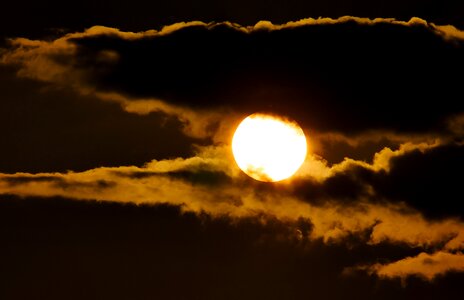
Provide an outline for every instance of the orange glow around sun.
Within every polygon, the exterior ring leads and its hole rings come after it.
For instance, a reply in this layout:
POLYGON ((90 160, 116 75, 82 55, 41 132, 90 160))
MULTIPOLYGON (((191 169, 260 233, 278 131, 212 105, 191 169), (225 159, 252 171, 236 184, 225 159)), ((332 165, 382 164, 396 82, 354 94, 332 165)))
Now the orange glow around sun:
POLYGON ((293 175, 300 167, 306 158, 307 152, 307 142, 303 131, 297 123, 292 121, 279 118, 271 115, 257 113, 249 116, 242 121, 237 128, 233 137, 232 144, 232 151, 236 162, 241 170, 251 177, 259 181, 272 182, 283 180, 293 175))

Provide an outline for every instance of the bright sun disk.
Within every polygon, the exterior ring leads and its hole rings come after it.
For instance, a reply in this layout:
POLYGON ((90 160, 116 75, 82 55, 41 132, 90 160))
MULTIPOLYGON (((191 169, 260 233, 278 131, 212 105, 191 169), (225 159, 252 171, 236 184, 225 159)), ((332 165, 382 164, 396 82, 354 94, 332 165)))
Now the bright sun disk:
POLYGON ((261 181, 273 182, 285 179, 293 175, 300 167, 306 158, 307 150, 307 142, 303 131, 297 123, 289 120, 279 118, 271 115, 257 113, 249 116, 243 120, 237 128, 233 137, 232 144, 232 151, 239 168, 252 178, 261 181))

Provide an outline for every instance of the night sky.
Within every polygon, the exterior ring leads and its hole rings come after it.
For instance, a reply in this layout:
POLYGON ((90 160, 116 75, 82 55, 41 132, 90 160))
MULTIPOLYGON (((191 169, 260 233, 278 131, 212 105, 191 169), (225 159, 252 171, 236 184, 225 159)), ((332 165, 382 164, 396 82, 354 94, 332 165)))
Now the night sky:
POLYGON ((463 97, 464 43, 464 4, 452 0, 329 1, 185 1, 51 1, 28 3, 18 1, 1 4, 0 25, 0 299, 357 299, 462 299, 464 276, 464 101, 463 97), (293 118, 304 130, 310 148, 305 163, 294 176, 280 182, 259 182, 239 170, 231 150, 232 136, 241 120, 257 111, 293 118))

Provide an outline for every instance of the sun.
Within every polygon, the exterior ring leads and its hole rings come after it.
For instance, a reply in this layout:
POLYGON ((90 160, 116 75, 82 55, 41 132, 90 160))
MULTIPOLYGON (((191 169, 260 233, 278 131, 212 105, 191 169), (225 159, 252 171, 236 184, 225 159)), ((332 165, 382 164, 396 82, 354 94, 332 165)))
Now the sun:
POLYGON ((235 132, 232 141, 232 151, 236 162, 240 169, 248 175, 253 178, 260 181, 271 182, 279 181, 290 177, 298 170, 306 158, 307 152, 307 143, 305 135, 300 126, 292 120, 281 118, 271 115, 259 113, 255 113, 247 117, 240 123, 235 132))

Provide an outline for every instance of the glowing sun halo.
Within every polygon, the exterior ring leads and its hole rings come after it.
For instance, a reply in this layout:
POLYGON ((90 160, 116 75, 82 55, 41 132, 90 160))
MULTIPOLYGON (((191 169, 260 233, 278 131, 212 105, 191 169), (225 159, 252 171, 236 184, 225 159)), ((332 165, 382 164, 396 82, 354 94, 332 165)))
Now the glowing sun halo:
POLYGON ((233 137, 232 144, 232 151, 237 164, 241 170, 251 177, 257 180, 271 182, 283 180, 293 175, 300 167, 306 158, 307 150, 307 142, 303 131, 297 123, 289 120, 281 119, 271 115, 257 113, 249 116, 242 121, 237 128, 233 137))

